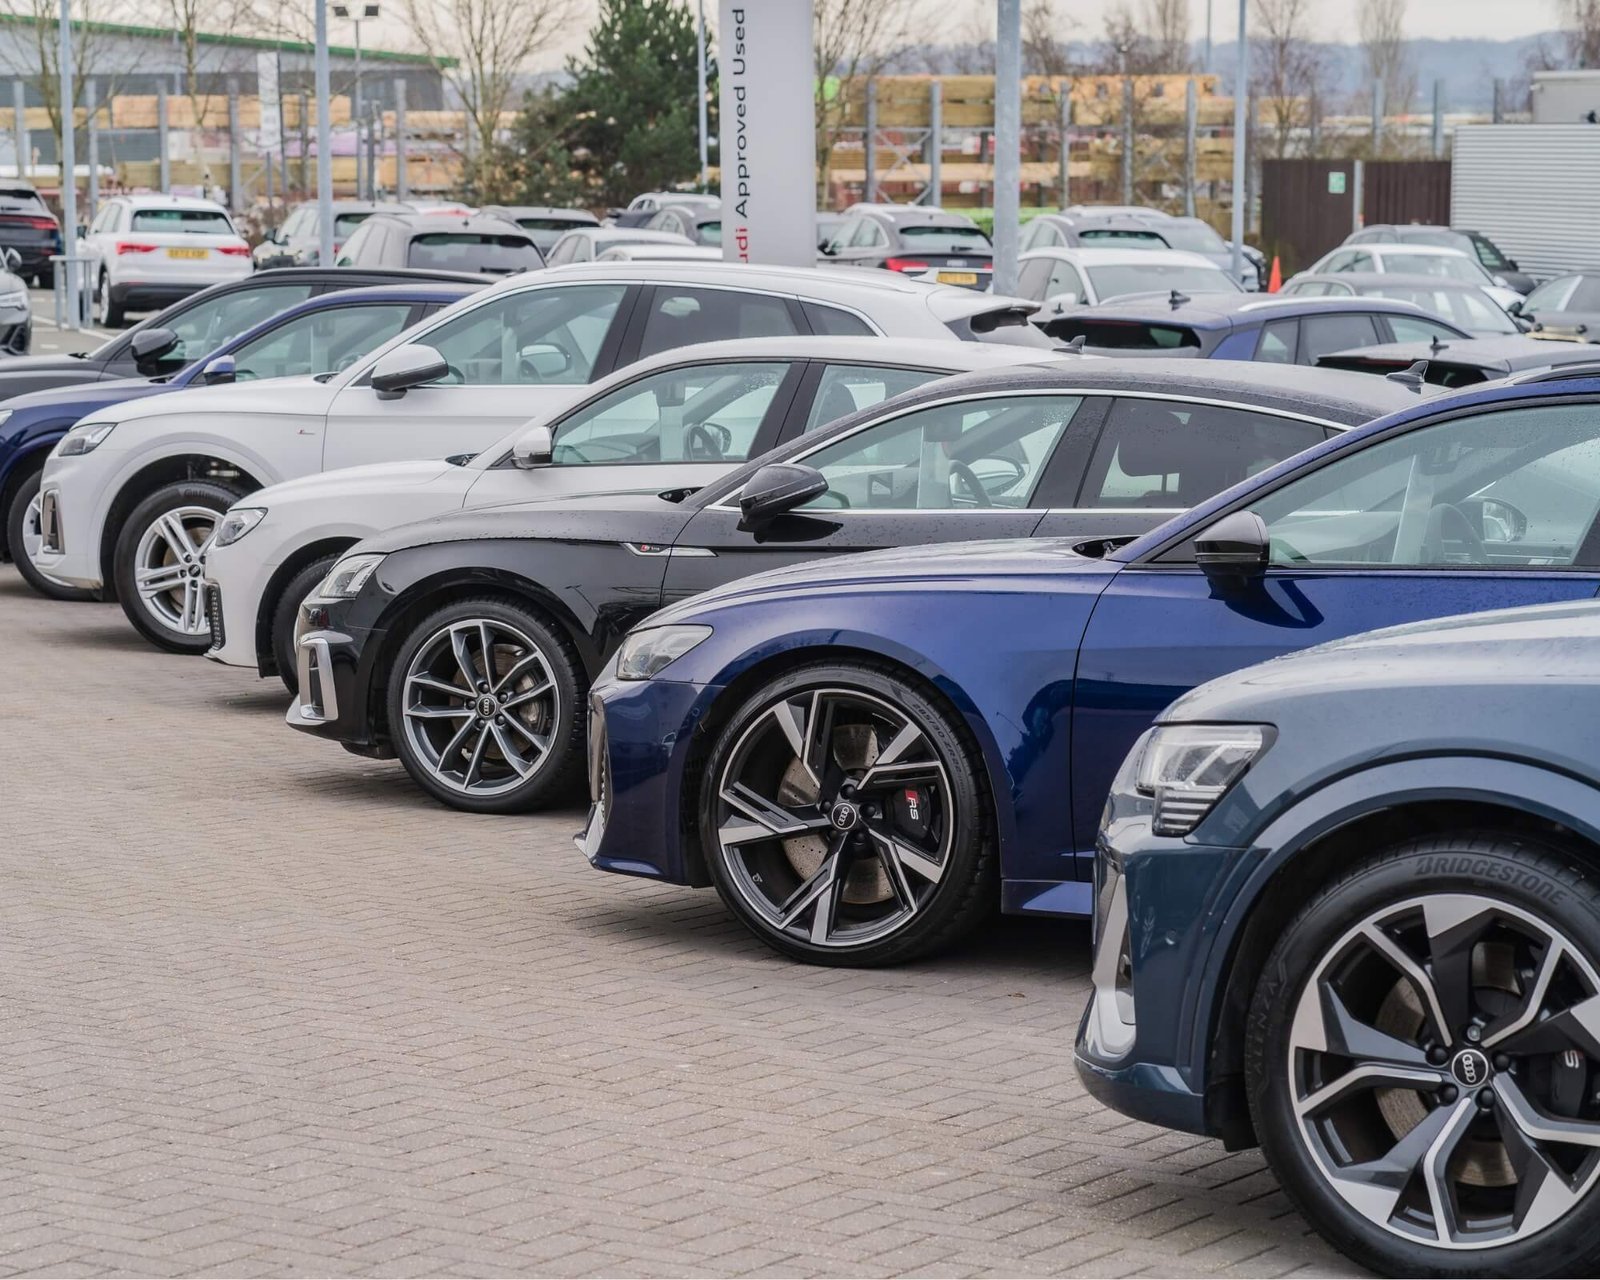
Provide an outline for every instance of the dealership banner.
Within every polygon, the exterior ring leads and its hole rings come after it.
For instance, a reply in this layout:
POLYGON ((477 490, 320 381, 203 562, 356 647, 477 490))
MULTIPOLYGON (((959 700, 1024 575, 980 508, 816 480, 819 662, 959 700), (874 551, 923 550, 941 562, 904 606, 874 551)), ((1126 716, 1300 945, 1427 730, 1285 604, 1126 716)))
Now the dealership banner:
POLYGON ((808 266, 816 264, 815 205, 815 129, 813 35, 813 0, 721 0, 717 55, 720 90, 719 142, 724 260, 808 266))
POLYGON ((258 92, 260 106, 260 123, 257 144, 262 151, 275 151, 281 146, 282 130, 278 55, 275 51, 259 53, 257 57, 258 92))

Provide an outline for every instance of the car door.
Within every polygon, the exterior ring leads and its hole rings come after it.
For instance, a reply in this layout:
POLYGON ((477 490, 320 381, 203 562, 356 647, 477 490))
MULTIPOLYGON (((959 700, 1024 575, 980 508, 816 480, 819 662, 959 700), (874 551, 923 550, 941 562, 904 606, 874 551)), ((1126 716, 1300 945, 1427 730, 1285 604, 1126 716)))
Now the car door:
POLYGON ((445 378, 386 399, 372 388, 367 368, 339 389, 330 406, 324 452, 324 469, 389 460, 438 457, 482 449, 545 407, 565 402, 573 393, 615 367, 617 344, 631 296, 631 286, 615 282, 584 282, 498 293, 416 332, 412 340, 435 348, 450 366, 445 378))
MULTIPOLYGON (((1600 410, 1594 401, 1483 407, 1371 440, 1358 449, 1333 453, 1233 506, 1260 516, 1271 538, 1269 566, 1262 576, 1229 584, 1210 578, 1194 564, 1192 541, 1180 536, 1119 573, 1095 607, 1079 655, 1073 727, 1075 843, 1086 876, 1098 814, 1114 771, 1144 727, 1173 699, 1201 682, 1272 657, 1374 628, 1477 611, 1593 597, 1600 586, 1600 410)), ((1492 732, 1492 727, 1463 723, 1463 733, 1492 732)))
POLYGON ((405 330, 419 318, 425 304, 401 301, 323 307, 294 317, 235 349, 236 382, 342 371, 405 330))
POLYGON ((1007 396, 961 397, 896 412, 787 460, 816 468, 829 481, 828 493, 758 529, 743 528, 736 492, 702 508, 679 534, 664 581, 668 601, 765 569, 833 554, 916 544, 1029 536, 1045 513, 1034 504, 1037 488, 1084 397, 1040 391, 1007 396))

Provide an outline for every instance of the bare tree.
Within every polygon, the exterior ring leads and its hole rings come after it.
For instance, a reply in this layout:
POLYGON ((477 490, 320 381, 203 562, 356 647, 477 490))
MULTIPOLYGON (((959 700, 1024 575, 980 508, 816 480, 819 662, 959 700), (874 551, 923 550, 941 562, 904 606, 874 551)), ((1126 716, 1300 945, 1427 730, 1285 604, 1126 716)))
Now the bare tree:
POLYGON ((1579 68, 1600 68, 1600 0, 1560 0, 1559 6, 1562 18, 1561 41, 1567 66, 1579 68))
POLYGON ((1417 75, 1410 59, 1405 32, 1406 0, 1361 0, 1358 12, 1358 31, 1363 53, 1365 86, 1369 96, 1374 85, 1379 89, 1382 110, 1386 113, 1406 110, 1415 96, 1417 75))
POLYGON ((1153 49, 1153 56, 1159 70, 1166 73, 1183 73, 1190 70, 1191 60, 1189 0, 1145 0, 1145 24, 1153 49))
MULTIPOLYGON (((60 94, 59 11, 57 0, 4 0, 3 11, 15 19, 16 40, 0 42, 0 61, 37 92, 47 112, 52 132, 60 136, 62 121, 60 94)), ((85 86, 91 77, 103 83, 111 62, 107 38, 96 24, 127 19, 128 14, 121 0, 74 0, 72 97, 78 107, 86 101, 85 86)), ((109 93, 101 92, 102 100, 109 98, 109 93)))
POLYGON ((852 103, 863 95, 866 82, 880 73, 892 54, 904 43, 910 14, 911 0, 816 0, 814 9, 815 115, 819 190, 825 200, 829 188, 832 151, 848 119, 852 103))
POLYGON ((1191 60, 1188 36, 1188 0, 1147 0, 1138 10, 1123 2, 1106 11, 1098 68, 1105 74, 1152 75, 1187 73, 1191 60))
POLYGON ((161 0, 160 15, 171 29, 182 63, 183 85, 189 101, 194 126, 204 128, 211 122, 212 96, 200 92, 201 74, 214 68, 204 65, 208 42, 202 40, 202 34, 232 36, 242 29, 253 34, 256 14, 250 0, 161 0))
POLYGON ((1076 22, 1069 17, 1063 24, 1056 11, 1060 0, 1029 0, 1022 11, 1022 53, 1024 74, 1051 77, 1070 75, 1082 70, 1062 33, 1064 29, 1076 28, 1076 22))
POLYGON ((1253 92, 1267 116, 1270 129, 1269 145, 1275 158, 1287 157, 1295 133, 1310 126, 1324 69, 1321 53, 1310 37, 1312 0, 1253 0, 1255 38, 1251 58, 1253 92))

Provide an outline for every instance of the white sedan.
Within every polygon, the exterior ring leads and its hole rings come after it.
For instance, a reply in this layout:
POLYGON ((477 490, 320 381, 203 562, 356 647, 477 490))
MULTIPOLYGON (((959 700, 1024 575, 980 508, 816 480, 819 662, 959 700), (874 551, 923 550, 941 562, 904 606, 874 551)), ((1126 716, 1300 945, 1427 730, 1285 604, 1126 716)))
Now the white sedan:
POLYGON ((1504 310, 1522 302, 1522 296, 1514 289, 1497 283, 1476 259, 1455 248, 1409 243, 1364 243, 1342 246, 1330 252, 1290 280, 1297 280, 1302 276, 1355 272, 1400 273, 1411 275, 1427 275, 1476 284, 1504 310))
POLYGON ((40 494, 40 572, 84 589, 113 588, 132 624, 153 643, 178 652, 203 652, 210 642, 198 594, 206 554, 221 513, 250 491, 299 476, 359 464, 478 452, 535 413, 551 411, 580 388, 640 358, 705 340, 809 333, 1003 341, 1049 349, 1049 341, 1026 323, 1033 306, 1023 301, 903 281, 883 273, 696 262, 589 264, 515 276, 455 304, 340 372, 179 391, 98 411, 73 427, 44 466, 40 494))
POLYGON ((250 246, 237 231, 227 211, 213 201, 155 194, 111 197, 103 202, 85 237, 78 242, 78 253, 90 259, 85 268, 85 287, 92 289, 96 316, 102 327, 121 325, 127 311, 157 310, 210 286, 249 274, 252 269, 250 246))
POLYGON ((472 459, 399 462, 341 469, 277 484, 249 495, 227 513, 205 560, 212 660, 278 675, 294 688, 293 635, 298 605, 350 545, 387 528, 473 506, 600 492, 654 492, 703 486, 751 457, 821 425, 947 374, 1057 359, 1053 353, 1017 346, 913 340, 797 337, 738 340, 683 348, 639 362, 576 395, 560 408, 518 428, 472 459))
POLYGON ((1239 293, 1244 291, 1231 275, 1200 255, 1183 251, 1133 248, 1048 247, 1023 253, 1019 261, 1019 295, 1043 305, 1034 318, 1040 325, 1079 305, 1094 305, 1127 296, 1152 293, 1239 293))

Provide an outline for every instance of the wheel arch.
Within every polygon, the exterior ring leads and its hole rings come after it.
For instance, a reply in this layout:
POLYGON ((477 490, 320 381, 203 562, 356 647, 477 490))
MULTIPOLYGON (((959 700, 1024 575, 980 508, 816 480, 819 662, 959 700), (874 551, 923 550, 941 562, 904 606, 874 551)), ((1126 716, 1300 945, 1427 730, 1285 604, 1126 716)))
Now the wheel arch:
POLYGON ((257 664, 262 675, 277 674, 272 642, 272 620, 284 591, 293 578, 308 566, 321 558, 340 555, 361 540, 355 535, 321 537, 296 549, 280 564, 269 579, 258 603, 255 625, 257 664))
POLYGON ((65 433, 67 425, 58 430, 30 440, 13 454, 0 481, 0 562, 12 560, 6 526, 11 504, 25 480, 36 472, 41 471, 50 451, 65 433))

